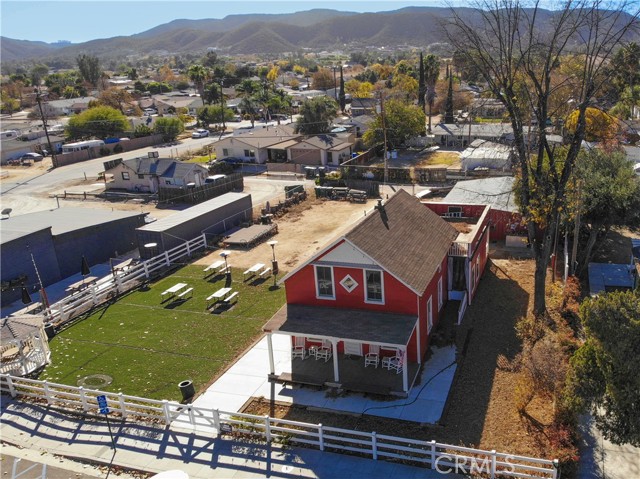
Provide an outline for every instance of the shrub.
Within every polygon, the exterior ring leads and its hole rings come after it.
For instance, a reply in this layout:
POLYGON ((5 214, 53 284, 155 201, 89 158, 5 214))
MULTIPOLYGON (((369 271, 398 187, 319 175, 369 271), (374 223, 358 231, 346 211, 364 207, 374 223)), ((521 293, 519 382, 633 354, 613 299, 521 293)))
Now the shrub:
POLYGON ((99 148, 99 154, 102 156, 106 156, 111 154, 111 150, 107 147, 103 146, 99 148))
POLYGON ((568 276, 563 293, 563 298, 561 308, 561 314, 568 319, 577 319, 579 311, 581 292, 579 280, 576 276, 568 276))
POLYGON ((120 144, 116 144, 113 150, 113 153, 119 153, 123 152, 124 149, 122 145, 120 144))

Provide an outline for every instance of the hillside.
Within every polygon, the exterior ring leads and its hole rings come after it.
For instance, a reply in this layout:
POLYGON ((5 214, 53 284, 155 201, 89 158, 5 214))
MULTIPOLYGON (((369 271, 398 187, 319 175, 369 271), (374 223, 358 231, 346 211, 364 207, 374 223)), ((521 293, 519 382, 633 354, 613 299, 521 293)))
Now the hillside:
MULTIPOLYGON (((1 55, 3 62, 33 60, 46 62, 47 58, 74 58, 81 53, 95 55, 103 60, 121 58, 125 55, 165 54, 180 53, 202 54, 209 48, 216 48, 223 54, 277 53, 292 52, 305 48, 316 51, 335 48, 350 49, 373 47, 394 47, 408 45, 423 48, 435 43, 447 42, 442 26, 450 15, 450 9, 434 7, 408 7, 391 12, 365 13, 341 12, 333 10, 313 10, 289 14, 274 15, 262 14, 228 16, 223 19, 176 20, 135 35, 96 40, 79 44, 64 46, 2 38, 1 55)), ((553 11, 539 11, 541 25, 552 24, 553 11)), ((473 9, 459 8, 457 13, 471 21, 478 15, 473 9)), ((639 39, 636 32, 631 40, 639 39)))

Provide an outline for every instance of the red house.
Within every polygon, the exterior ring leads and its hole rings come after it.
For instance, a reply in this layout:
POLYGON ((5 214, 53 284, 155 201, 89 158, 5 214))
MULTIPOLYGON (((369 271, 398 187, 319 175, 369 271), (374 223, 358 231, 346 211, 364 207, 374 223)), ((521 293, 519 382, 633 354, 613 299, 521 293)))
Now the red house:
POLYGON ((406 394, 414 383, 425 355, 433 328, 437 325, 448 296, 451 268, 449 254, 459 234, 457 230, 407 192, 400 190, 384 204, 380 204, 347 233, 319 252, 284 278, 287 302, 262 329, 267 333, 272 379, 291 382, 338 385, 345 389, 406 394), (272 333, 292 336, 292 373, 275 377, 271 340, 272 333))

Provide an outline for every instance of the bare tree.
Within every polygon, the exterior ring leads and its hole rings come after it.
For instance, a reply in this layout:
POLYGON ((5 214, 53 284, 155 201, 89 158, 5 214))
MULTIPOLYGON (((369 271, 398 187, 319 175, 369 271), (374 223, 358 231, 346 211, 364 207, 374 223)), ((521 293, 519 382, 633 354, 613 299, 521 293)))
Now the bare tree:
POLYGON ((534 314, 540 315, 546 312, 545 281, 557 225, 557 213, 566 206, 565 195, 585 133, 585 113, 588 106, 594 103, 597 93, 608 80, 607 65, 618 47, 637 24, 637 3, 570 0, 552 12, 542 10, 539 1, 529 2, 517 0, 479 0, 475 7, 477 16, 452 10, 452 19, 446 27, 451 45, 472 65, 480 71, 493 95, 505 105, 513 130, 519 180, 518 196, 521 211, 528 225, 528 235, 536 260, 534 303, 534 314), (576 130, 567 134, 564 147, 556 148, 549 143, 545 126, 548 119, 566 113, 567 103, 579 112, 576 130), (538 127, 532 128, 532 120, 538 127))

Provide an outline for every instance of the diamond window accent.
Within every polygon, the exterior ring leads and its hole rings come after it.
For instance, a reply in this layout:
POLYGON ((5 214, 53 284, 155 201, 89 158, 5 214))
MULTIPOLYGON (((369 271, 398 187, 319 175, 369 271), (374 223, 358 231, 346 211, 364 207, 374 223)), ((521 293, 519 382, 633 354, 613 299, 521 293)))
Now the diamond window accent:
POLYGON ((350 275, 346 275, 340 282, 340 283, 346 291, 350 293, 351 292, 358 286, 358 284, 350 275))

